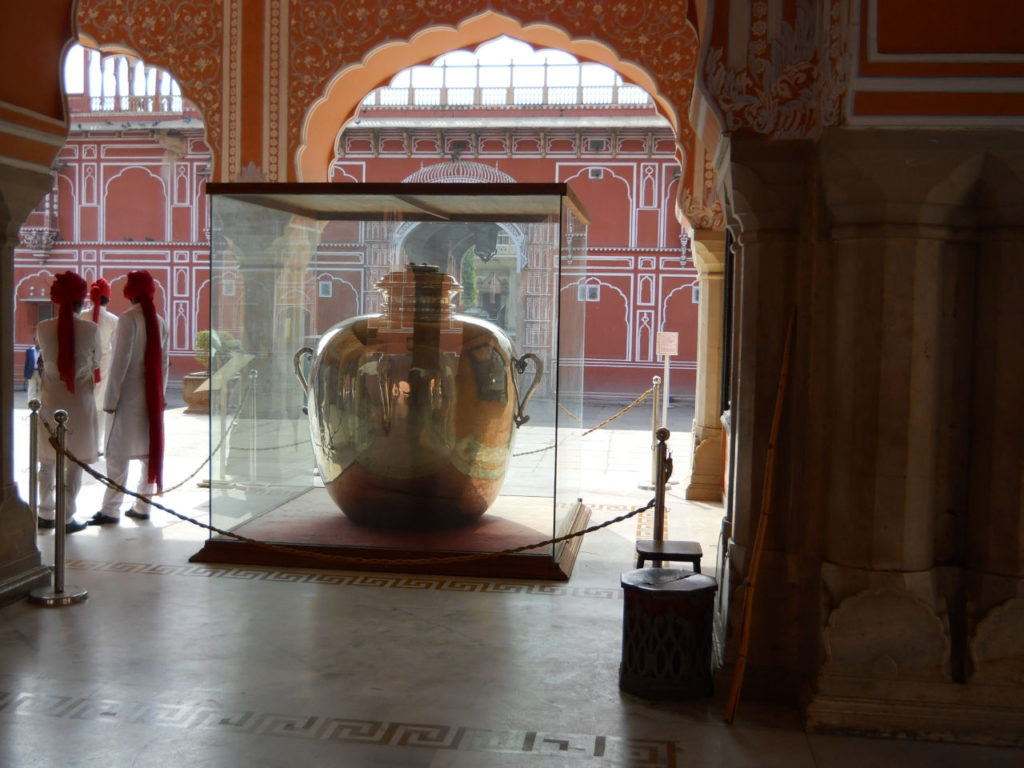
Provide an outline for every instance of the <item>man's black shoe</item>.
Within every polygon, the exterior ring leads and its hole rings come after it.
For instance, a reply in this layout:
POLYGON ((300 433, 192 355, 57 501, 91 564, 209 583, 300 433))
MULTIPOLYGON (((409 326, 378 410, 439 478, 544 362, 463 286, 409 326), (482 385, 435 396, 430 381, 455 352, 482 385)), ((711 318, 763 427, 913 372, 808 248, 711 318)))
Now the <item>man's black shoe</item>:
MULTIPOLYGON (((84 530, 88 524, 72 520, 65 524, 65 532, 69 534, 84 530)), ((53 529, 57 526, 55 520, 41 517, 37 517, 37 525, 39 529, 53 529)))
POLYGON ((114 517, 98 511, 88 522, 88 525, 111 525, 120 523, 120 517, 114 517))
POLYGON ((141 520, 145 521, 150 519, 149 513, 137 511, 133 507, 125 512, 126 516, 137 520, 141 520))

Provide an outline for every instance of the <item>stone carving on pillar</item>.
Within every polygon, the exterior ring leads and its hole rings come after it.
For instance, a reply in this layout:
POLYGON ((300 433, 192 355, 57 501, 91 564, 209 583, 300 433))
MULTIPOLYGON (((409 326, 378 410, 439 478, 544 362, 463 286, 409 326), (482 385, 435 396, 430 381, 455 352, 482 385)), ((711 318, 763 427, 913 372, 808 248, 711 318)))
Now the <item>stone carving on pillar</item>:
POLYGON ((943 622, 927 604, 909 593, 886 588, 866 590, 846 599, 831 613, 824 634, 826 661, 821 683, 826 689, 830 677, 882 680, 946 681, 950 679, 950 643, 943 622))
POLYGON ((973 672, 969 682, 990 685, 1024 685, 1024 612, 1024 598, 1017 597, 1009 600, 994 608, 979 624, 970 645, 973 672))
POLYGON ((715 190, 713 160, 705 149, 703 153, 703 172, 699 187, 695 180, 692 187, 688 186, 683 195, 683 208, 684 214, 693 227, 699 229, 720 231, 725 229, 725 213, 720 199, 715 190))
POLYGON ((729 64, 738 57, 724 45, 709 47, 704 62, 704 85, 721 113, 726 131, 751 130, 777 139, 817 137, 823 128, 838 124, 847 78, 844 63, 846 56, 842 0, 798 0, 783 18, 773 19, 768 0, 758 0, 750 5, 749 32, 741 42, 732 42, 728 29, 714 35, 716 39, 734 45, 746 45, 746 67, 737 68, 729 64))

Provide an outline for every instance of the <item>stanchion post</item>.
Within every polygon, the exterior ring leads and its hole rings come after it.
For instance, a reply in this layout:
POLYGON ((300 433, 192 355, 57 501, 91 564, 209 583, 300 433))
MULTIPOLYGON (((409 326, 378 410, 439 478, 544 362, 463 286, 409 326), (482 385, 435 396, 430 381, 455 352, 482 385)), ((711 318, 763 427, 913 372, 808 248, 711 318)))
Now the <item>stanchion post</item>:
MULTIPOLYGON (((220 419, 220 440, 218 444, 220 448, 219 453, 219 479, 223 481, 226 476, 226 461, 227 447, 225 442, 227 430, 227 419, 229 399, 229 390, 230 380, 224 380, 220 389, 221 408, 220 419)), ((213 472, 211 463, 211 489, 213 482, 213 472)))
POLYGON ((29 471, 29 505, 31 509, 34 522, 38 516, 38 447, 39 411, 41 404, 38 399, 34 398, 27 403, 30 410, 29 471))
POLYGON ((656 489, 658 485, 657 466, 657 440, 658 418, 659 402, 661 386, 661 378, 655 375, 652 379, 652 420, 651 443, 652 466, 651 469, 651 485, 656 489))
POLYGON ((250 387, 250 416, 251 418, 249 446, 250 452, 250 483, 254 483, 256 478, 256 386, 258 376, 258 372, 254 367, 249 371, 250 387))
POLYGON ((664 396, 662 400, 661 426, 667 426, 667 413, 670 397, 670 363, 671 355, 664 355, 664 377, 665 389, 664 396))
POLYGON ((56 432, 57 445, 55 467, 55 507, 54 574, 52 587, 34 589, 28 597, 31 602, 46 606, 68 605, 79 602, 87 598, 88 594, 85 589, 78 587, 66 587, 64 583, 64 568, 67 515, 67 503, 65 481, 66 465, 65 460, 66 436, 68 415, 65 410, 57 410, 54 414, 54 418, 57 423, 56 432))
MULTIPOLYGON (((663 427, 656 430, 657 445, 656 450, 656 467, 657 479, 655 483, 655 497, 653 531, 653 539, 659 542, 664 541, 665 515, 665 489, 667 453, 667 447, 666 442, 670 435, 669 429, 663 427)), ((653 567, 661 567, 662 563, 660 560, 652 560, 653 567)))
POLYGON ((64 453, 66 445, 66 424, 68 416, 67 411, 57 410, 55 414, 58 448, 56 452, 55 483, 55 519, 54 567, 53 590, 58 593, 64 593, 64 564, 66 539, 67 505, 65 478, 66 472, 66 459, 64 453))

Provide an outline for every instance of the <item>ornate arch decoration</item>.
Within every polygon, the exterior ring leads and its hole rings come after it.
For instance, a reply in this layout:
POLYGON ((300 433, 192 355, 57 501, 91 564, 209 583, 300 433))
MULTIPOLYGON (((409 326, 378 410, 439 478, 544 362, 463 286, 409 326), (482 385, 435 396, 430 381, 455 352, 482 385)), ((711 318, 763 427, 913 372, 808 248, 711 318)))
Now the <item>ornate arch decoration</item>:
MULTIPOLYGON (((682 103, 676 104, 647 70, 622 58, 608 45, 595 39, 574 38, 564 30, 545 23, 526 24, 495 11, 487 11, 470 18, 456 26, 433 26, 412 35, 407 41, 384 43, 369 51, 360 63, 345 67, 327 81, 321 96, 310 105, 302 122, 295 157, 295 177, 302 182, 326 181, 337 135, 355 115, 362 97, 399 71, 452 50, 475 46, 504 34, 536 46, 558 48, 583 59, 605 64, 650 93, 660 112, 669 122, 677 136, 677 144, 681 149, 691 144, 692 131, 688 123, 680 119, 679 110, 686 108, 692 87, 692 72, 688 76, 682 92, 670 94, 682 103)), ((685 68, 686 61, 658 61, 658 68, 685 68)), ((697 54, 696 32, 689 26, 693 39, 692 56, 695 62, 697 54)))
POLYGON ((75 42, 106 54, 122 54, 159 68, 171 75, 180 87, 182 98, 190 102, 202 116, 203 139, 211 153, 211 165, 216 179, 222 160, 219 152, 222 129, 222 115, 219 80, 222 74, 220 67, 223 29, 222 21, 213 8, 199 7, 176 15, 167 8, 155 9, 153 24, 132 24, 133 19, 113 0, 94 0, 88 3, 80 1, 77 16, 77 33, 75 42), (174 39, 177 45, 167 46, 167 39, 174 39))

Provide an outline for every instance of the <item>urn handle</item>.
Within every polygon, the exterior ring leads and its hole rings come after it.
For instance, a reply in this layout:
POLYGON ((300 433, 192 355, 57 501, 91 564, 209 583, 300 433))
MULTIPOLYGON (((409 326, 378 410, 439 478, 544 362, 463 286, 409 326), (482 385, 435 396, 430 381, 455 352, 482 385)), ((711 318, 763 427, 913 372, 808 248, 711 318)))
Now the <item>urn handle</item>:
POLYGON ((518 376, 524 373, 530 360, 534 362, 534 376, 532 381, 521 401, 517 403, 514 419, 516 426, 520 427, 529 420, 530 416, 525 414, 525 409, 532 395, 539 384, 543 374, 543 362, 538 356, 532 353, 527 353, 518 358, 512 356, 511 361, 516 375, 512 376, 517 397, 519 392, 518 376))
MULTIPOLYGON (((294 371, 304 391, 308 396, 309 388, 309 384, 303 372, 302 366, 305 357, 313 357, 315 353, 313 349, 309 347, 304 347, 297 351, 293 358, 293 363, 294 371)), ((304 405, 303 412, 308 413, 307 409, 304 405)))

